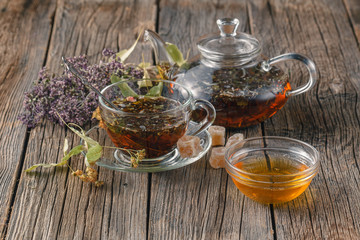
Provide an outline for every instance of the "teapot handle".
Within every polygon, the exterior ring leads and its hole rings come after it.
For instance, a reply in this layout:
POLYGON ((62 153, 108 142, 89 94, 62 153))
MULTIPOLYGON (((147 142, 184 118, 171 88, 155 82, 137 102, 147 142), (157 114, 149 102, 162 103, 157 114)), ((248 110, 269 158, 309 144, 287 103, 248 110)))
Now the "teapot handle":
POLYGON ((309 90, 315 85, 317 78, 317 74, 315 65, 313 61, 303 55, 295 53, 287 53, 275 57, 263 62, 262 61, 262 66, 263 70, 268 71, 270 70, 272 64, 274 64, 282 61, 291 60, 296 60, 300 61, 306 65, 307 69, 309 72, 309 81, 305 84, 302 86, 290 91, 286 92, 286 97, 295 96, 305 92, 309 90))

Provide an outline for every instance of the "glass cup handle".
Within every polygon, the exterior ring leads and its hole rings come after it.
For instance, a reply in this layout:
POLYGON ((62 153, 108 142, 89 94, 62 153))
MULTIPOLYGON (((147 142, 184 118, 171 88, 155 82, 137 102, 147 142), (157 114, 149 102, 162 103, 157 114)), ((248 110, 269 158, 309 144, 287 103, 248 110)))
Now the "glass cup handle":
POLYGON ((272 64, 274 64, 282 61, 291 60, 296 60, 300 61, 306 65, 307 69, 309 72, 309 81, 305 84, 302 86, 290 91, 286 92, 286 97, 294 96, 298 95, 307 91, 311 89, 315 84, 317 80, 317 74, 315 65, 313 61, 303 55, 295 53, 286 53, 270 59, 266 61, 262 62, 262 66, 263 70, 268 71, 270 70, 272 64))
POLYGON ((209 102, 205 100, 200 99, 194 101, 194 109, 192 110, 201 109, 202 109, 206 111, 206 117, 199 123, 197 127, 192 128, 188 130, 186 134, 189 135, 196 135, 202 132, 212 125, 216 117, 216 111, 213 105, 209 102))

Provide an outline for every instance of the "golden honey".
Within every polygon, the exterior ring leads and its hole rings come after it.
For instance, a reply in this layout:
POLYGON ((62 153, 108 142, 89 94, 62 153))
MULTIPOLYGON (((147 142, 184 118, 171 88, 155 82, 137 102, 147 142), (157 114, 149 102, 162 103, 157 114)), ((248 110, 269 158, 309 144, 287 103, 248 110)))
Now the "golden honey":
POLYGON ((237 188, 248 197, 256 201, 263 203, 283 203, 294 199, 304 192, 312 180, 305 178, 310 174, 305 170, 310 168, 303 163, 285 158, 275 158, 263 157, 265 158, 249 159, 235 164, 234 166, 242 171, 236 172, 240 175, 237 176, 230 172, 230 175, 237 188))

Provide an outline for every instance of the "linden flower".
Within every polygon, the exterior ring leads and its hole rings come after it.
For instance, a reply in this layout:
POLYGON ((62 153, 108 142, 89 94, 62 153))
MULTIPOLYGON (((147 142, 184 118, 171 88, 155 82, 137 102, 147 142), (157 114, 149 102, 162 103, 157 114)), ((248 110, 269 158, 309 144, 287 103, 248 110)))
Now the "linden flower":
POLYGON ((86 170, 86 172, 89 182, 96 182, 97 180, 98 174, 96 170, 90 167, 87 167, 86 170))
POLYGON ((98 172, 94 169, 90 167, 87 167, 85 171, 86 173, 85 175, 82 170, 78 170, 72 173, 72 175, 79 177, 79 179, 83 181, 84 182, 89 182, 94 183, 97 188, 105 183, 103 181, 99 181, 97 180, 98 174, 98 172))
POLYGON ((95 183, 95 187, 99 187, 103 185, 105 183, 102 181, 96 181, 95 183))
POLYGON ((78 170, 72 173, 73 176, 78 176, 83 175, 83 171, 82 170, 78 170))
POLYGON ((136 166, 137 168, 142 159, 144 159, 146 154, 144 149, 142 150, 134 152, 136 153, 134 154, 130 152, 128 153, 131 155, 130 162, 131 160, 132 167, 136 168, 136 166))

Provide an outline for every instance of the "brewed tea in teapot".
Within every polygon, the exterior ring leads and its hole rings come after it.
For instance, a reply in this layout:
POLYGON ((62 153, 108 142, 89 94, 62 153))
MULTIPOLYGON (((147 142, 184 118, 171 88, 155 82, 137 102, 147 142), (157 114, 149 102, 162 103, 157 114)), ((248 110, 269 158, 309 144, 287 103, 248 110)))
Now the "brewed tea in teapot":
POLYGON ((239 127, 246 127, 260 123, 273 115, 284 106, 288 98, 307 91, 313 87, 316 81, 316 69, 314 63, 305 56, 294 53, 288 53, 269 59, 261 55, 261 43, 251 35, 236 31, 239 24, 238 19, 226 18, 216 20, 221 33, 204 36, 197 44, 200 54, 200 59, 177 66, 165 50, 165 44, 156 33, 148 30, 147 35, 154 48, 156 55, 161 51, 165 53, 172 67, 169 71, 171 79, 191 89, 195 99, 202 99, 210 101, 216 109, 216 119, 214 124, 232 128, 239 127), (290 86, 289 77, 285 72, 274 64, 278 62, 291 59, 303 62, 306 66, 310 74, 309 81, 304 85, 295 89, 290 86))

